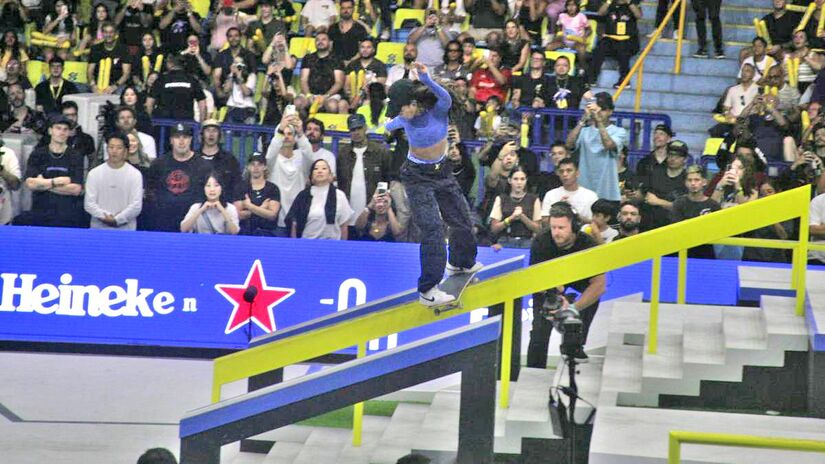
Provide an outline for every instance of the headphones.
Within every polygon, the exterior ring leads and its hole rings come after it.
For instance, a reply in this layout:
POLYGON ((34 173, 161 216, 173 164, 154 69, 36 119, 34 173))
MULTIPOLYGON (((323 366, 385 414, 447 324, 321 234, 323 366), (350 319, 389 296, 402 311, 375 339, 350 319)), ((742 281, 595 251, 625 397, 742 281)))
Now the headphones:
POLYGON ((552 217, 567 217, 571 223, 572 231, 574 234, 578 233, 581 228, 581 226, 578 215, 575 209, 571 204, 565 201, 560 201, 553 204, 550 209, 549 216, 552 217))

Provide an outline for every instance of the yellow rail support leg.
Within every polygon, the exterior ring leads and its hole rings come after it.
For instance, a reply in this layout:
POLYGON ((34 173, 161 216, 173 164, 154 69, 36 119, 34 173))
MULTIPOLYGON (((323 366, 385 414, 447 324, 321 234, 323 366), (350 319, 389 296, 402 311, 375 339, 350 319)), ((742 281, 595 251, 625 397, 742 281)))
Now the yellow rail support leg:
POLYGON ((677 289, 677 304, 686 304, 686 288, 687 266, 687 249, 683 249, 678 252, 678 266, 677 289))
POLYGON ((807 262, 809 239, 809 211, 806 207, 800 218, 799 243, 797 251, 798 255, 796 268, 798 268, 796 275, 797 284, 796 291, 796 314, 799 316, 804 316, 805 307, 806 279, 807 262))
POLYGON ((659 301, 661 270, 661 257, 657 257, 652 259, 651 280, 650 313, 649 318, 648 341, 648 353, 653 354, 657 353, 657 341, 658 321, 659 301))
POLYGON ((685 21, 687 0, 681 0, 679 15, 679 19, 678 34, 676 44, 676 50, 674 68, 673 73, 677 75, 681 73, 681 60, 683 40, 685 33, 685 21))
MULTIPOLYGON (((511 359, 514 354, 512 352, 512 333, 514 321, 514 306, 512 298, 504 301, 502 335, 501 358, 501 364, 500 368, 501 372, 500 381, 499 406, 503 409, 509 408, 509 392, 511 369, 511 359)), ((514 355, 520 356, 520 352, 514 355)))
MULTIPOLYGON (((354 405, 353 410, 353 429, 352 446, 359 447, 362 443, 362 433, 364 402, 359 402, 354 405)), ((366 342, 358 344, 357 353, 357 358, 362 358, 366 356, 366 342)))
POLYGON ((641 112, 641 101, 643 80, 644 64, 643 62, 639 68, 637 75, 636 89, 635 93, 634 112, 641 112))

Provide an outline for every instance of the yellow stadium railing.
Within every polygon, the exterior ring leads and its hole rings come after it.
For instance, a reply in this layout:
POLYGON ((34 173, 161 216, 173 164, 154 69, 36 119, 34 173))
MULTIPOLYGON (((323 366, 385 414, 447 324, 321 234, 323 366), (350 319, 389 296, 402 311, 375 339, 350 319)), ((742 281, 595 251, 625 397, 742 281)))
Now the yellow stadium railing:
POLYGON ((669 435, 668 454, 668 464, 679 464, 681 460, 681 444, 693 444, 727 446, 795 451, 816 452, 825 453, 825 441, 772 437, 767 437, 750 435, 680 431, 671 431, 669 435))
POLYGON ((637 74, 635 98, 634 103, 634 111, 640 113, 643 82, 644 62, 650 52, 655 44, 659 39, 664 29, 670 21, 671 17, 675 14, 677 7, 679 10, 679 22, 673 73, 676 74, 681 74, 681 65, 683 40, 685 28, 685 20, 687 0, 675 0, 672 4, 666 15, 659 26, 654 32, 643 51, 639 56, 629 72, 622 81, 613 96, 614 101, 618 101, 620 95, 628 85, 634 74, 637 74))
MULTIPOLYGON (((656 269, 662 256, 791 219, 800 218, 800 240, 796 245, 793 263, 797 310, 804 308, 806 254, 808 249, 808 233, 810 186, 805 186, 741 205, 673 224, 638 235, 521 269, 470 285, 462 298, 463 308, 450 312, 451 316, 504 302, 501 374, 499 406, 508 408, 514 299, 644 261, 655 260, 652 281, 650 327, 648 350, 655 353, 657 341, 660 276, 656 269)), ((215 359, 213 375, 212 402, 219 402, 223 385, 355 346, 359 348, 359 357, 364 355, 366 342, 434 322, 440 319, 416 301, 392 307, 388 309, 254 347, 215 359)), ((360 429, 355 427, 353 443, 360 443, 360 429)))

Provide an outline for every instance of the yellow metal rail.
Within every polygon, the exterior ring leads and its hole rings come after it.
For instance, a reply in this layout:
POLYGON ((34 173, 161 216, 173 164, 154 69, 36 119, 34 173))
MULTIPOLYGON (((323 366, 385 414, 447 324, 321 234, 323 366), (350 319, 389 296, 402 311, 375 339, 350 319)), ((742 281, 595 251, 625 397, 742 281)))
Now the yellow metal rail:
POLYGON ((668 464, 679 464, 681 460, 681 444, 694 444, 728 446, 767 449, 774 449, 825 453, 825 441, 755 436, 749 435, 681 431, 671 431, 669 435, 668 456, 668 464))
POLYGON ((641 108, 641 101, 643 82, 644 62, 655 43, 659 40, 664 29, 670 21, 671 17, 676 13, 676 9, 679 8, 679 25, 677 38, 673 72, 675 74, 681 74, 681 65, 686 9, 687 0, 676 0, 672 4, 665 17, 657 28, 627 75, 622 81, 613 96, 613 101, 618 101, 619 97, 624 90, 628 86, 633 75, 637 74, 636 88, 634 104, 634 111, 639 112, 641 108))
MULTIPOLYGON (((514 313, 511 300, 637 263, 745 232, 795 218, 807 226, 810 185, 730 208, 664 227, 635 236, 511 272, 469 286, 462 299, 464 309, 454 311, 451 315, 457 315, 505 301, 499 405, 508 408, 512 328, 514 313)), ((363 355, 363 344, 368 341, 431 323, 441 319, 415 301, 292 337, 277 340, 215 359, 213 377, 212 402, 220 401, 222 385, 354 346, 359 346, 359 355, 363 355)), ((794 261, 797 296, 798 310, 804 303, 804 275, 807 249, 807 227, 797 248, 794 261)), ((659 318, 651 314, 649 348, 654 352, 659 318)), ((658 289, 660 274, 653 272, 652 289, 658 289)), ((651 302, 652 309, 658 305, 658 291, 651 302)), ((360 442, 360 434, 356 428, 354 442, 360 442)))

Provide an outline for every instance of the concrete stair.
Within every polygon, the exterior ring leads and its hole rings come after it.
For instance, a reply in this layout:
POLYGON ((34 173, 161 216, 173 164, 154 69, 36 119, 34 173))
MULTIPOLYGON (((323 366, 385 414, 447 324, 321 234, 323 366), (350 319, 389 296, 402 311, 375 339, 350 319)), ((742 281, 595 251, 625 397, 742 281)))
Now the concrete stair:
POLYGON ((611 324, 611 343, 608 347, 605 369, 613 368, 611 355, 617 355, 627 369, 628 348, 620 343, 644 347, 638 354, 641 360, 633 360, 635 367, 630 371, 640 376, 639 380, 609 388, 617 390, 615 405, 657 407, 660 394, 699 396, 702 380, 727 381, 742 381, 742 370, 745 365, 782 367, 785 351, 807 351, 807 328, 804 320, 794 315, 793 298, 764 296, 760 308, 669 305, 660 305, 658 344, 657 353, 648 353, 646 349, 649 305, 645 304, 625 304, 614 308, 611 324))

